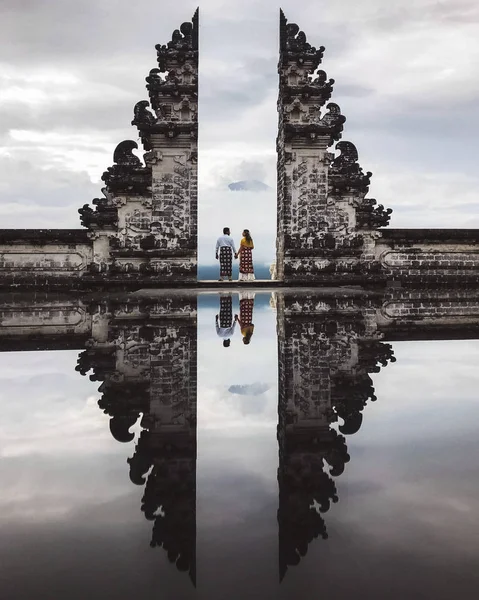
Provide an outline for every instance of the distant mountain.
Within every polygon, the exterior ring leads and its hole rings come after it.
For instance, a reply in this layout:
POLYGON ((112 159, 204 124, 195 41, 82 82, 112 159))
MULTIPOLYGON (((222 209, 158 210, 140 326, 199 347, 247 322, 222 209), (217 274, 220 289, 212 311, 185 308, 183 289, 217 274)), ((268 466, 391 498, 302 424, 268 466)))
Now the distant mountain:
POLYGON ((245 180, 243 181, 233 182, 228 185, 229 189, 233 191, 254 191, 254 192, 270 190, 270 186, 260 181, 256 180, 245 180))
POLYGON ((269 384, 257 382, 252 384, 246 385, 232 385, 227 389, 230 393, 242 395, 251 395, 255 396, 260 395, 270 389, 269 384))

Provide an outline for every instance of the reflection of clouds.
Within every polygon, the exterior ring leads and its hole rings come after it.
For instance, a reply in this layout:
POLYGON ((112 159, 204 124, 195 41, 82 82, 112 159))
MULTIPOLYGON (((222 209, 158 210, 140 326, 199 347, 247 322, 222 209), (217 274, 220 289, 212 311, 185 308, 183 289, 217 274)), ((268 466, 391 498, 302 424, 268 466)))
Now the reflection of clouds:
POLYGON ((119 472, 124 476, 126 458, 131 449, 123 447, 112 439, 108 426, 108 417, 101 412, 96 404, 99 394, 95 391, 99 384, 79 375, 75 370, 78 351, 62 352, 24 352, 0 354, 0 401, 2 408, 2 419, 0 423, 0 476, 2 487, 0 499, 0 522, 5 523, 10 520, 47 521, 69 519, 72 512, 94 504, 109 501, 128 490, 128 484, 122 482, 119 472), (112 458, 119 469, 111 471, 112 458))
POLYGON ((363 425, 359 435, 349 438, 350 443, 357 444, 364 439, 370 444, 384 444, 401 443, 406 439, 412 439, 422 435, 430 439, 434 437, 446 438, 457 437, 457 431, 475 429, 479 424, 479 392, 477 368, 479 361, 479 340, 452 340, 448 341, 423 341, 394 343, 394 352, 398 362, 372 376, 378 400, 365 412, 363 425))
MULTIPOLYGON (((258 306, 261 294, 256 294, 254 311, 255 333, 249 346, 242 345, 240 333, 232 339, 231 347, 225 351, 214 338, 214 317, 217 307, 201 310, 198 317, 198 530, 203 540, 218 547, 226 562, 220 561, 227 573, 237 572, 245 562, 245 547, 250 543, 263 549, 265 542, 269 546, 278 533, 275 518, 277 507, 277 480, 278 450, 276 438, 277 412, 277 363, 276 316, 266 302, 258 306), (224 541, 235 539, 238 530, 241 531, 235 545, 224 541), (232 389, 241 392, 232 394, 232 389)), ((234 311, 238 313, 238 297, 236 293, 233 298, 234 311)), ((223 576, 220 569, 215 576, 215 581, 223 576)), ((207 558, 204 568, 208 573, 210 566, 207 558)))
POLYGON ((7 417, 0 422, 0 456, 11 456, 33 454, 80 453, 84 455, 103 451, 110 446, 111 436, 108 429, 108 417, 98 409, 97 400, 100 395, 97 391, 99 384, 79 375, 75 370, 78 351, 70 352, 37 352, 1 354, 0 397, 3 412, 7 417))
MULTIPOLYGON (((214 325, 217 307, 206 307, 199 312, 198 319, 198 422, 203 429, 217 430, 219 436, 223 430, 226 436, 231 434, 240 435, 244 432, 276 427, 277 418, 277 383, 276 316, 266 302, 260 304, 256 301, 262 294, 256 294, 253 318, 255 325, 255 331, 250 345, 246 346, 242 343, 239 330, 233 337, 229 348, 223 348, 215 334, 214 325), (232 387, 240 392, 257 393, 264 389, 262 396, 232 394, 232 387)), ((233 293, 233 313, 239 312, 238 295, 233 293)), ((219 296, 216 305, 219 307, 219 296)))
MULTIPOLYGON (((478 583, 477 566, 479 495, 478 377, 479 341, 394 343, 397 361, 373 376, 378 400, 366 407, 362 429, 347 439, 351 460, 342 476, 337 479, 340 502, 327 513, 329 540, 313 542, 300 566, 290 571, 280 588, 277 582, 277 397, 276 316, 272 311, 255 309, 255 344, 245 349, 239 335, 227 351, 220 346, 214 330, 215 307, 199 313, 198 356, 198 563, 202 581, 197 597, 245 597, 261 587, 261 597, 290 598, 304 596, 321 585, 322 595, 350 599, 352 587, 363 598, 474 598, 466 586, 478 583), (227 389, 233 385, 246 386, 255 381, 267 382, 271 387, 259 396, 233 394, 227 389)), ((20 588, 26 597, 48 597, 52 579, 71 598, 95 597, 99 585, 116 597, 146 596, 171 581, 175 591, 165 597, 183 597, 182 579, 172 570, 157 567, 166 563, 166 556, 148 549, 151 527, 139 510, 142 490, 131 485, 125 458, 132 455, 133 444, 121 446, 110 437, 107 418, 96 406, 98 384, 74 372, 77 352, 0 354, 0 399, 3 413, 0 423, 0 576, 6 580, 5 597, 14 598, 20 588)))
POLYGON ((336 520, 351 529, 351 536, 360 536, 369 544, 383 549, 410 552, 426 561, 434 560, 445 565, 464 559, 476 557, 479 540, 479 466, 477 462, 479 443, 477 432, 479 425, 478 371, 479 341, 449 341, 445 342, 403 342, 393 344, 397 362, 373 376, 378 400, 366 409, 362 429, 347 440, 352 460, 348 469, 338 482, 339 496, 343 501, 334 512, 336 520))
POLYGON ((474 598, 479 584, 477 565, 479 498, 479 438, 477 434, 479 415, 477 361, 479 357, 479 341, 447 341, 443 342, 400 342, 393 345, 397 362, 373 375, 378 400, 366 408, 362 427, 358 433, 347 438, 351 461, 343 475, 337 481, 340 502, 327 514, 329 537, 327 544, 313 543, 299 567, 290 571, 282 586, 285 597, 297 590, 318 586, 318 565, 320 565, 322 594, 340 599, 350 598, 352 587, 360 597, 400 599, 405 598, 474 598))
POLYGON ((202 388, 198 401, 198 420, 201 425, 202 429, 209 430, 213 429, 229 434, 235 429, 238 435, 244 430, 249 431, 262 429, 276 426, 277 418, 277 386, 274 385, 260 397, 256 396, 235 396, 230 393, 227 388, 219 387, 202 388))

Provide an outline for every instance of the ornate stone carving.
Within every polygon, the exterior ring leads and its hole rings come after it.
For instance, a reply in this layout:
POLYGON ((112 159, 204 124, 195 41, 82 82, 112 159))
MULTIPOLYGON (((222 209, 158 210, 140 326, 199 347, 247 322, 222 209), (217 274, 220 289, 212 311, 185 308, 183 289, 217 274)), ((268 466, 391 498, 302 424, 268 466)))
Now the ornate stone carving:
POLYGON ((372 229, 376 229, 380 227, 385 227, 389 224, 392 212, 393 212, 391 208, 386 208, 381 204, 376 206, 377 202, 375 199, 369 198, 364 198, 356 213, 357 217, 357 225, 359 228, 372 229))
POLYGON ((311 67, 314 71, 321 62, 325 48, 322 46, 317 49, 307 42, 306 34, 294 23, 288 23, 286 18, 282 10, 280 10, 280 53, 284 60, 292 61, 296 61, 300 64, 306 63, 311 64, 311 67))
POLYGON ((352 191, 366 194, 369 189, 370 180, 372 173, 368 171, 365 175, 362 169, 358 163, 358 155, 356 147, 350 141, 341 141, 335 146, 340 153, 332 162, 330 166, 329 176, 330 188, 331 193, 339 195, 343 193, 352 191))
POLYGON ((154 115, 148 110, 149 102, 144 100, 137 103, 134 108, 134 117, 131 124, 139 127, 148 127, 153 125, 156 123, 156 119, 154 115))
POLYGON ((115 194, 126 193, 131 194, 146 195, 151 193, 152 177, 151 170, 143 165, 138 157, 133 154, 133 150, 138 148, 137 142, 129 140, 125 140, 116 147, 113 158, 115 164, 107 169, 102 175, 102 179, 105 183, 109 192, 115 194))
POLYGON ((114 165, 108 168, 102 175, 102 180, 107 184, 104 190, 105 198, 96 198, 92 201, 95 211, 86 203, 79 211, 81 224, 89 229, 115 229, 118 224, 118 207, 127 202, 117 198, 116 194, 141 195, 151 194, 151 169, 143 166, 139 158, 133 154, 133 150, 139 148, 135 141, 126 140, 120 143, 116 148, 113 155, 114 165))
POLYGON ((336 158, 327 149, 341 137, 345 119, 336 103, 329 102, 324 113, 322 106, 330 98, 334 81, 328 80, 325 72, 317 69, 322 60, 324 48, 318 50, 309 44, 304 33, 294 24, 289 24, 281 10, 280 21, 279 95, 278 101, 279 129, 277 141, 278 163, 278 230, 276 268, 278 278, 288 281, 326 281, 334 275, 344 279, 381 278, 378 262, 370 263, 370 251, 365 244, 372 239, 372 230, 388 224, 391 211, 375 204, 374 200, 365 198, 369 185, 371 172, 364 173, 359 165, 356 147, 350 142, 339 142, 335 148, 340 152, 336 158), (364 238, 363 231, 368 230, 368 236, 364 238))
POLYGON ((158 44, 156 48, 157 52, 158 68, 152 69, 146 79, 151 106, 155 112, 156 118, 147 110, 148 104, 144 101, 136 105, 134 118, 132 123, 138 127, 141 139, 146 150, 150 150, 152 146, 150 137, 153 132, 161 133, 172 139, 182 134, 197 137, 198 54, 198 9, 193 16, 192 22, 186 22, 181 25, 180 29, 173 32, 171 41, 165 45, 158 44))
POLYGON ((306 138, 313 141, 318 137, 326 137, 328 147, 336 140, 340 138, 344 123, 346 119, 341 113, 338 105, 330 102, 327 106, 328 111, 321 119, 319 107, 314 105, 307 107, 302 104, 298 98, 295 98, 290 105, 285 105, 284 110, 285 115, 284 124, 284 138, 285 142, 294 140, 296 138, 306 138))

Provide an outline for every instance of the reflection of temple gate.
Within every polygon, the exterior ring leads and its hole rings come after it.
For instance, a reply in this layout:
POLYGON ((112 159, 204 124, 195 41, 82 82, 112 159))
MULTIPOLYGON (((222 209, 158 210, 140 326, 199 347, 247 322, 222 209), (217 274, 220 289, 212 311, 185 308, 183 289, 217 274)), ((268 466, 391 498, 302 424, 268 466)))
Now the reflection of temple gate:
POLYGON ((138 485, 146 485, 141 507, 146 519, 154 521, 151 545, 164 547, 170 561, 175 563, 178 570, 187 571, 194 584, 196 580, 196 297, 181 299, 164 298, 153 302, 137 302, 91 306, 91 311, 107 325, 107 335, 99 339, 94 336, 89 340, 87 348, 79 356, 77 370, 84 374, 93 369, 92 379, 101 381, 99 407, 111 417, 110 428, 113 436, 120 442, 132 441, 135 435, 129 429, 141 418, 142 430, 133 456, 128 460, 131 481, 138 485))
MULTIPOLYGON (((125 140, 118 145, 113 156, 114 164, 103 173, 103 196, 79 209, 83 230, 0 230, 0 287, 44 287, 50 289, 86 288, 99 286, 150 287, 196 283, 197 259, 197 176, 199 15, 196 10, 191 22, 184 22, 166 45, 157 44, 157 68, 152 69, 146 79, 149 98, 135 104, 132 124, 136 126, 143 146, 143 161, 133 152, 139 148, 135 141, 125 140)), ((407 230, 387 229, 391 211, 367 197, 372 173, 362 171, 354 143, 340 140, 345 120, 337 104, 330 102, 334 82, 319 68, 325 47, 313 47, 297 25, 288 22, 281 11, 280 20, 278 161, 276 278, 289 284, 304 285, 331 282, 384 282, 392 280, 435 283, 479 281, 479 230, 407 230)))
POLYGON ((309 543, 318 536, 327 538, 326 526, 320 514, 329 510, 331 504, 339 500, 333 477, 341 475, 350 459, 343 434, 353 434, 359 430, 362 420, 362 412, 368 402, 376 399, 370 373, 379 370, 378 363, 385 367, 393 359, 391 345, 379 340, 375 320, 368 318, 374 305, 363 299, 359 303, 357 298, 326 298, 320 301, 310 296, 302 299, 280 296, 277 303, 278 317, 279 396, 278 403, 279 422, 278 427, 279 459, 278 481, 279 485, 279 559, 280 579, 284 577, 288 567, 297 564, 306 553, 309 543), (331 427, 340 418, 343 423, 338 427, 341 434, 331 427))
MULTIPOLYGON (((196 296, 165 293, 154 298, 140 297, 100 301, 67 297, 61 298, 3 297, 0 306, 1 350, 81 349, 76 370, 101 383, 99 406, 110 418, 110 432, 119 442, 131 442, 135 436, 131 429, 140 418, 141 431, 129 464, 130 478, 136 485, 145 485, 141 508, 146 518, 153 522, 151 546, 161 546, 178 569, 187 572, 194 582, 196 577, 196 425, 197 315, 196 296)), ((281 577, 305 555, 314 537, 328 537, 323 515, 339 499, 335 481, 350 460, 345 437, 359 431, 366 403, 376 400, 370 375, 394 360, 388 340, 479 337, 479 307, 476 290, 465 291, 445 289, 429 293, 393 288, 381 295, 358 289, 326 290, 320 295, 312 292, 276 294, 279 373, 278 425, 279 467, 278 473, 279 493, 278 521, 279 531, 279 567, 281 577)))

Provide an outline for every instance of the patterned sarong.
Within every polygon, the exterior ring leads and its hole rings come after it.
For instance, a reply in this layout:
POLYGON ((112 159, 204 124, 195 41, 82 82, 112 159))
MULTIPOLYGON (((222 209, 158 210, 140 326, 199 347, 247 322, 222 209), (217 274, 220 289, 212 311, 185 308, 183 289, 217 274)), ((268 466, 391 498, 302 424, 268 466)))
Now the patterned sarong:
POLYGON ((241 249, 239 270, 240 274, 250 275, 254 274, 254 271, 252 255, 252 248, 247 247, 242 245, 241 249))
POLYGON ((233 321, 233 312, 232 295, 226 295, 224 296, 220 296, 220 302, 219 325, 222 328, 227 328, 232 327, 233 321))
POLYGON ((239 320, 243 337, 243 343, 249 344, 254 331, 253 316, 255 293, 240 292, 239 302, 240 312, 239 320))
POLYGON ((228 246, 222 246, 219 250, 220 272, 220 277, 225 277, 232 278, 232 258, 233 260, 232 248, 228 246))
POLYGON ((254 305, 254 294, 241 293, 239 303, 240 311, 240 315, 241 327, 247 327, 252 325, 254 305))

